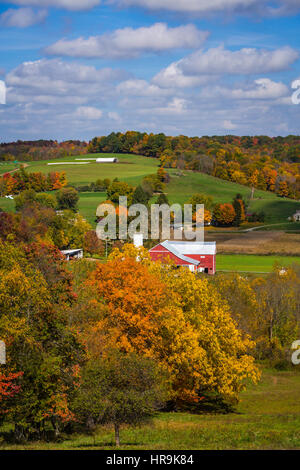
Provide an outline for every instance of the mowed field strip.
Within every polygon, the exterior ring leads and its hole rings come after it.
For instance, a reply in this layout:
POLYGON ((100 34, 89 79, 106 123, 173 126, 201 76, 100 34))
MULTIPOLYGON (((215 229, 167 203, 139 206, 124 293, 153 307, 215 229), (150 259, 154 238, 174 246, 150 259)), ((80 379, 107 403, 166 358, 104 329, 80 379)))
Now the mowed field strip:
POLYGON ((267 273, 272 271, 275 264, 279 264, 282 267, 286 267, 296 263, 300 264, 300 256, 280 256, 272 255, 274 256, 251 255, 226 255, 218 254, 216 263, 217 271, 233 272, 254 273, 267 273))

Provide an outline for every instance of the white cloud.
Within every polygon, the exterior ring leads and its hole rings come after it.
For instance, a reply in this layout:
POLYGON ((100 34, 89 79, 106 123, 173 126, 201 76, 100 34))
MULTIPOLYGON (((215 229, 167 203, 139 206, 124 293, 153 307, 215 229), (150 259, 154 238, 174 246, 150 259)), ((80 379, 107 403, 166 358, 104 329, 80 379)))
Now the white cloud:
POLYGON ((274 101, 291 95, 288 87, 281 82, 275 82, 267 78, 260 78, 251 83, 248 83, 243 86, 236 86, 228 87, 220 86, 207 87, 202 90, 200 96, 207 99, 215 99, 220 96, 226 99, 235 100, 253 100, 257 101, 262 100, 272 100, 274 101))
POLYGON ((143 53, 152 52, 157 53, 177 48, 186 48, 191 49, 199 47, 207 37, 209 33, 199 30, 192 24, 171 28, 165 23, 157 23, 148 27, 142 27, 135 29, 128 27, 122 29, 118 29, 111 33, 107 33, 97 36, 92 36, 86 39, 82 37, 73 40, 61 39, 46 49, 46 53, 52 55, 76 57, 99 58, 119 58, 136 57, 143 53))
MULTIPOLYGON (((81 10, 85 10, 90 9, 100 4, 102 0, 11 0, 8 2, 20 6, 25 6, 48 7, 53 7, 76 11, 81 10)), ((7 1, 1 1, 0 3, 8 3, 7 1)))
POLYGON ((46 19, 47 15, 47 10, 44 9, 36 11, 31 8, 21 8, 17 9, 9 9, 0 15, 0 23, 5 26, 23 28, 31 26, 40 23, 46 19))
POLYGON ((223 129, 228 130, 234 130, 238 127, 234 124, 233 124, 231 120, 224 120, 223 123, 223 129))
POLYGON ((172 92, 169 90, 163 89, 153 84, 148 83, 146 80, 133 79, 129 79, 119 84, 116 89, 119 94, 125 96, 130 96, 155 97, 163 95, 167 95, 172 92))
POLYGON ((240 88, 232 90, 232 96, 237 99, 254 99, 258 100, 263 99, 275 99, 280 98, 289 94, 289 90, 287 86, 281 82, 275 82, 267 78, 262 78, 254 81, 254 85, 247 89, 242 89, 240 88))
POLYGON ((209 75, 236 74, 254 74, 270 72, 278 72, 287 68, 298 59, 299 53, 295 50, 289 47, 283 47, 272 51, 268 50, 251 48, 245 48, 235 51, 227 50, 221 45, 220 47, 210 49, 205 52, 201 50, 195 52, 178 62, 178 65, 184 74, 190 75, 203 74, 209 75))
POLYGON ((37 61, 25 62, 7 74, 6 80, 8 86, 14 87, 21 87, 25 89, 31 88, 37 90, 48 91, 48 93, 63 94, 67 91, 66 87, 72 86, 77 87, 78 84, 87 87, 86 92, 95 83, 115 82, 127 76, 126 74, 118 70, 113 70, 109 68, 97 69, 93 66, 88 66, 75 63, 67 63, 57 59, 42 59, 37 61))
POLYGON ((121 120, 121 119, 120 115, 116 112, 115 112, 111 111, 113 112, 108 112, 108 115, 109 119, 113 120, 114 121, 120 122, 121 120))
POLYGON ((75 115, 80 118, 91 120, 96 120, 101 118, 103 114, 104 113, 100 110, 94 107, 88 106, 81 106, 77 108, 75 115))
POLYGON ((152 117, 163 115, 177 116, 186 113, 188 106, 188 102, 185 98, 174 97, 170 100, 161 105, 153 106, 149 103, 144 107, 136 110, 140 114, 147 114, 151 113, 152 117))
POLYGON ((46 60, 46 59, 24 63, 6 75, 6 80, 8 91, 8 102, 29 102, 53 104, 85 104, 96 99, 101 102, 112 94, 115 86, 118 82, 123 81, 129 76, 126 73, 119 70, 113 70, 109 68, 97 69, 93 66, 88 66, 75 63, 66 63, 57 59, 46 60))
POLYGON ((294 13, 300 10, 299 0, 213 0, 142 0, 113 0, 122 6, 138 6, 153 10, 160 10, 160 9, 178 12, 203 15, 208 14, 226 13, 230 14, 234 13, 247 14, 255 14, 261 16, 278 16, 280 15, 294 13))
POLYGON ((295 50, 289 47, 285 47, 271 51, 252 48, 243 49, 235 51, 227 50, 222 46, 216 48, 212 48, 206 51, 199 50, 176 62, 171 63, 169 66, 159 72, 152 80, 153 83, 161 87, 170 87, 179 88, 198 87, 205 84, 214 82, 224 75, 247 75, 281 71, 289 67, 299 57, 299 53, 295 50))
POLYGON ((194 87, 205 84, 212 79, 211 76, 203 75, 197 75, 191 76, 185 75, 179 66, 180 62, 174 62, 164 69, 159 72, 153 79, 153 83, 166 88, 173 87, 177 88, 194 87))

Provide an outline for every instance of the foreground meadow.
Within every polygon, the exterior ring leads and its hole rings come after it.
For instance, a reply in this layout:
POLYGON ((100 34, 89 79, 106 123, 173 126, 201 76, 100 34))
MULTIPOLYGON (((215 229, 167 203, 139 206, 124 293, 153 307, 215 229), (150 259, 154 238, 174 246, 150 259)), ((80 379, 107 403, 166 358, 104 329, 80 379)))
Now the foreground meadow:
MULTIPOLYGON (((181 449, 186 450, 204 450, 208 449, 217 450, 237 449, 241 450, 270 449, 300 449, 300 374, 298 370, 292 371, 285 371, 265 370, 258 385, 249 385, 246 391, 241 394, 241 401, 235 413, 225 414, 206 414, 198 415, 186 413, 159 413, 152 424, 138 428, 122 428, 121 433, 121 449, 126 450, 154 449, 161 450, 181 449)), ((71 437, 65 436, 63 440, 57 443, 33 442, 23 445, 10 445, 5 440, 9 427, 0 429, 0 450, 7 450, 81 450, 97 450, 114 448, 114 437, 111 427, 99 427, 94 436, 78 434, 71 437)))

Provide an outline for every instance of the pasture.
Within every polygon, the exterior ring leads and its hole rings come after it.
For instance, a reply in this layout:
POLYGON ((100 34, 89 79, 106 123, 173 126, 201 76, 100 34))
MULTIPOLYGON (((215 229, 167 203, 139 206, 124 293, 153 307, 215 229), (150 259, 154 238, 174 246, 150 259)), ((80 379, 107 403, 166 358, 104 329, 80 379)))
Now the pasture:
MULTIPOLYGON (((67 157, 56 160, 27 162, 27 171, 47 173, 53 171, 65 171, 69 184, 79 185, 83 186, 94 182, 98 179, 108 178, 112 180, 116 177, 120 180, 135 186, 141 183, 142 179, 147 175, 156 173, 159 163, 158 159, 128 154, 121 155, 117 154, 89 154, 84 156, 67 157), (100 157, 117 157, 120 163, 97 163, 91 160, 85 165, 63 165, 62 162, 78 162, 77 158, 95 158, 100 157), (48 166, 47 164, 56 162, 60 164, 48 166)), ((215 203, 231 202, 237 193, 241 193, 247 203, 250 198, 250 188, 204 174, 187 171, 180 172, 175 169, 168 169, 171 179, 165 190, 170 202, 184 204, 195 193, 204 193, 213 197, 215 203)), ((257 212, 264 211, 266 215, 265 224, 284 224, 277 230, 295 229, 293 224, 287 224, 287 217, 293 214, 300 205, 297 201, 281 198, 272 193, 265 191, 256 190, 254 196, 248 207, 248 212, 257 212)), ((82 214, 88 221, 94 225, 95 213, 98 204, 106 198, 105 193, 81 193, 79 207, 82 214)), ((13 204, 0 198, 0 208, 7 210, 13 210, 13 204)), ((11 163, 5 163, 5 172, 16 167, 11 163)))
MULTIPOLYGON (((182 176, 178 176, 178 170, 169 170, 171 177, 171 181, 168 185, 166 190, 170 202, 184 204, 195 193, 204 193, 213 197, 215 203, 220 203, 231 202, 238 192, 241 194, 246 202, 250 202, 251 188, 231 182, 219 179, 212 176, 201 173, 196 173, 189 171, 184 171, 182 176)), ((287 222, 287 217, 295 213, 299 206, 299 202, 284 198, 280 198, 275 194, 267 191, 255 190, 254 199, 249 203, 248 212, 266 212, 265 224, 271 224, 287 222)))
POLYGON ((300 264, 300 256, 277 256, 247 255, 243 255, 233 254, 235 255, 218 254, 216 263, 217 271, 260 273, 267 273, 272 271, 275 264, 278 264, 282 267, 286 267, 296 263, 300 264))
MULTIPOLYGON (((286 371, 264 370, 259 385, 249 385, 241 395, 241 399, 235 413, 225 414, 192 414, 180 412, 176 413, 158 413, 152 425, 144 425, 140 428, 123 427, 120 434, 121 438, 121 450, 139 450, 143 449, 164 450, 281 450, 300 449, 300 403, 299 399, 300 389, 300 374, 295 365, 295 371, 286 371)), ((45 442, 32 442, 25 445, 15 445, 5 442, 5 436, 11 426, 0 427, 0 450, 89 450, 114 449, 113 430, 109 427, 99 427, 94 436, 79 434, 64 437, 62 441, 57 443, 45 442)))
POLYGON ((1 176, 6 173, 14 170, 18 168, 19 165, 12 162, 4 162, 0 161, 0 176, 1 176))
POLYGON ((134 185, 138 185, 145 176, 156 172, 160 161, 157 159, 134 155, 126 154, 122 155, 108 154, 89 154, 84 156, 70 157, 66 157, 62 159, 56 160, 57 163, 70 162, 78 163, 77 158, 96 158, 100 156, 105 158, 114 157, 118 157, 119 163, 98 163, 91 161, 85 165, 54 165, 48 166, 47 163, 55 163, 54 160, 34 162, 30 162, 27 171, 47 173, 55 171, 66 171, 67 179, 70 184, 86 185, 96 181, 98 179, 103 179, 107 178, 112 179, 117 178, 130 184, 134 185))

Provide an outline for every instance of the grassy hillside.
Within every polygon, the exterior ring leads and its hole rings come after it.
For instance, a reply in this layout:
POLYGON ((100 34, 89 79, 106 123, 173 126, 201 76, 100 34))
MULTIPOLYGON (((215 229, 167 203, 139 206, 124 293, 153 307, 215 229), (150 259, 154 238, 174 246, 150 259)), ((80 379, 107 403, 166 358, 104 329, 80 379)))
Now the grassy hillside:
MULTIPOLYGON (((117 177, 121 180, 136 186, 141 182, 144 176, 155 173, 158 167, 159 160, 157 159, 134 155, 101 154, 101 158, 115 156, 119 159, 119 164, 98 164, 92 161, 86 165, 46 165, 50 163, 76 162, 78 158, 97 158, 98 154, 91 154, 86 156, 68 157, 54 161, 29 162, 27 171, 38 171, 44 173, 55 171, 65 171, 69 184, 85 185, 97 180, 107 178, 113 179, 117 177)), ((213 197, 216 203, 231 202, 237 193, 241 193, 247 202, 250 196, 250 188, 230 182, 218 179, 208 175, 184 170, 183 176, 178 176, 178 170, 169 169, 171 180, 166 189, 170 202, 184 204, 195 192, 203 192, 213 197)), ((266 224, 285 223, 288 216, 293 214, 300 205, 297 201, 279 198, 275 194, 265 191, 256 190, 254 200, 250 202, 249 212, 262 211, 266 213, 266 224)), ((89 222, 94 223, 96 208, 106 197, 104 193, 82 193, 80 197, 79 207, 82 214, 89 222)), ((0 198, 0 208, 13 211, 14 205, 12 201, 0 198)), ((7 172, 8 166, 4 167, 7 172)))
POLYGON ((17 168, 18 168, 19 165, 11 162, 0 162, 0 176, 17 168))
MULTIPOLYGON (((213 197, 216 203, 231 202, 235 195, 238 193, 242 194, 245 200, 249 200, 251 192, 250 188, 204 174, 184 171, 184 176, 179 177, 175 175, 179 172, 171 169, 170 172, 172 178, 167 190, 170 201, 183 204, 195 193, 205 193, 213 197)), ((248 208, 249 212, 259 212, 264 211, 266 215, 265 223, 275 223, 286 222, 288 216, 294 214, 297 208, 300 208, 300 203, 289 199, 279 198, 276 194, 266 191, 256 190, 254 196, 253 200, 248 208)))
MULTIPOLYGON (((161 450, 181 449, 186 450, 198 450, 263 449, 300 449, 300 403, 299 399, 300 389, 300 372, 282 372, 267 370, 263 372, 261 382, 257 385, 251 385, 241 395, 241 401, 236 412, 225 415, 219 414, 206 414, 200 415, 184 413, 159 413, 155 419, 153 425, 145 425, 137 429, 125 427, 121 429, 121 449, 126 450, 154 449, 161 450)), ((107 449, 112 450, 114 446, 112 429, 108 427, 98 427, 95 437, 79 434, 65 437, 61 442, 54 443, 32 442, 25 445, 15 445, 5 442, 5 436, 11 427, 7 426, 0 428, 0 449, 62 450, 88 449, 95 450, 107 449)))
POLYGON ((89 154, 84 156, 72 157, 68 157, 63 159, 40 162, 31 162, 26 171, 35 171, 44 173, 48 173, 52 171, 66 171, 68 182, 76 184, 85 185, 100 179, 108 178, 113 179, 117 177, 121 180, 131 184, 136 185, 141 181, 143 177, 157 171, 159 162, 158 159, 144 157, 135 155, 95 154, 89 154), (103 158, 116 157, 119 159, 119 163, 98 163, 91 161, 86 165, 46 165, 49 163, 76 162, 78 158, 96 158, 99 156, 103 158))

